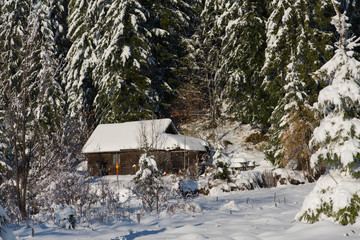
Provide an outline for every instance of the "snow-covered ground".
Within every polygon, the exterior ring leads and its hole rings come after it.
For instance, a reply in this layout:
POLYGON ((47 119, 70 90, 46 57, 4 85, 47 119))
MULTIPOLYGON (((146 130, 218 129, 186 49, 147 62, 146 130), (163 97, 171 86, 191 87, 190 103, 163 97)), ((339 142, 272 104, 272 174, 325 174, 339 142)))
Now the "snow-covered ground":
MULTIPOLYGON (((300 210, 305 197, 313 190, 315 183, 295 186, 291 185, 285 185, 274 188, 266 189, 257 188, 250 191, 242 191, 222 192, 220 188, 216 191, 211 191, 208 196, 200 195, 186 201, 192 210, 179 211, 171 214, 162 212, 158 215, 154 213, 150 214, 142 212, 139 224, 137 217, 139 201, 132 198, 129 190, 125 187, 129 183, 133 176, 121 176, 119 185, 116 181, 116 176, 106 176, 108 182, 115 188, 120 196, 120 200, 124 206, 129 206, 124 218, 123 213, 119 213, 119 219, 111 223, 88 223, 78 224, 75 229, 63 229, 51 221, 30 227, 20 227, 12 225, 16 239, 21 240, 25 239, 54 240, 62 239, 85 240, 157 239, 181 239, 185 240, 200 239, 229 239, 240 240, 271 239, 275 240, 290 239, 315 239, 319 240, 360 239, 360 224, 344 226, 324 220, 314 224, 301 223, 294 220, 296 215, 300 210), (35 236, 31 237, 31 229, 34 228, 35 236)), ((264 158, 263 154, 252 145, 244 142, 244 138, 253 131, 248 125, 238 126, 227 125, 219 131, 218 137, 222 142, 226 141, 232 143, 222 150, 227 153, 229 157, 234 156, 243 157, 255 164, 254 172, 261 172, 273 168, 264 158)), ((251 173, 250 171, 242 172, 242 176, 236 176, 241 180, 251 173)), ((96 184, 100 184, 100 179, 94 179, 92 188, 97 188, 96 184)), ((203 179, 198 183, 203 184, 208 181, 203 179)), ((171 176, 166 177, 170 180, 171 176)))
POLYGON ((116 222, 108 224, 81 225, 74 229, 63 229, 48 223, 42 224, 34 227, 35 236, 31 238, 31 228, 22 227, 13 231, 18 239, 40 239, 47 240, 70 239, 74 240, 97 239, 111 240, 126 239, 182 239, 186 240, 197 239, 229 239, 244 240, 267 239, 315 239, 319 240, 360 239, 360 225, 341 226, 327 221, 311 224, 305 224, 294 221, 294 217, 301 207, 303 199, 313 188, 314 183, 296 186, 286 186, 269 189, 258 189, 250 191, 239 191, 219 194, 219 196, 201 196, 193 199, 193 203, 202 209, 198 212, 183 212, 170 215, 164 213, 159 216, 155 214, 143 216, 138 224, 135 212, 130 214, 130 219, 120 219, 116 222))

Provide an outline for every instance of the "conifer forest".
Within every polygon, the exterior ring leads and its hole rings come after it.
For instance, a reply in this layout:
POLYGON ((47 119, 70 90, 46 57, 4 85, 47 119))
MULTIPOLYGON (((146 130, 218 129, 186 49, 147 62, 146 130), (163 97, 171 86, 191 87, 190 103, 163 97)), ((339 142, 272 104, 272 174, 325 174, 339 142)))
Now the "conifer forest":
POLYGON ((360 136, 360 77, 359 73, 360 1, 354 0, 0 0, 0 205, 6 209, 10 218, 24 220, 36 213, 50 211, 53 207, 45 200, 50 198, 69 205, 86 203, 90 197, 84 184, 87 177, 76 171, 76 167, 85 157, 80 153, 84 143, 98 124, 162 118, 172 118, 177 125, 201 119, 201 128, 214 129, 225 120, 253 126, 268 134, 269 140, 264 150, 265 158, 277 167, 284 167, 297 160, 298 169, 310 176, 313 166, 325 163, 350 173, 355 177, 359 176, 360 136))

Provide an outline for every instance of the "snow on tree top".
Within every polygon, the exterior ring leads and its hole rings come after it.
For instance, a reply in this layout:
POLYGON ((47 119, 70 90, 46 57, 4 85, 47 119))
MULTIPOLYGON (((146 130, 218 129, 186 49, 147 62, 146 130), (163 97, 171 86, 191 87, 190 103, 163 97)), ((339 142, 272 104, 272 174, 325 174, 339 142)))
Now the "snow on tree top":
POLYGON ((123 150, 128 150, 141 149, 146 145, 153 149, 164 150, 183 149, 197 151, 206 151, 208 143, 200 139, 188 136, 180 135, 174 126, 171 119, 159 119, 157 120, 150 120, 129 122, 112 124, 102 124, 98 125, 84 146, 82 151, 83 153, 116 152, 123 150))

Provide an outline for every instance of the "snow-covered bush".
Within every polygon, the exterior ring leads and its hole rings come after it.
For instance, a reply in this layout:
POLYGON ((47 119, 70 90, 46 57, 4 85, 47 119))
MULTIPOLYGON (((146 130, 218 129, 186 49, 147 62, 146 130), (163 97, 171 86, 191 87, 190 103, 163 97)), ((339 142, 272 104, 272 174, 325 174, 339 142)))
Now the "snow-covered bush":
POLYGON ((226 180, 229 181, 230 179, 230 172, 229 168, 231 163, 229 158, 225 155, 219 151, 218 151, 214 154, 213 159, 213 164, 215 168, 213 172, 213 178, 216 179, 226 180))
POLYGON ((179 185, 180 190, 183 196, 191 196, 196 195, 198 194, 200 190, 197 182, 190 180, 180 180, 179 185))
POLYGON ((109 222, 114 221, 118 217, 121 207, 120 197, 117 193, 116 185, 114 186, 105 178, 90 178, 77 172, 61 172, 49 177, 37 186, 43 190, 32 200, 34 207, 37 203, 37 211, 32 217, 33 221, 43 222, 51 219, 58 210, 58 205, 66 205, 71 207, 76 214, 77 220, 79 222, 91 222, 95 221, 104 222, 109 222))
POLYGON ((300 221, 312 223, 327 218, 335 222, 338 222, 343 225, 354 224, 360 213, 360 181, 347 176, 343 172, 342 174, 338 171, 333 171, 321 177, 312 191, 305 199, 300 212, 296 215, 296 219, 300 221))
POLYGON ((143 154, 140 158, 139 163, 139 171, 137 171, 132 183, 131 189, 136 196, 142 201, 144 209, 151 212, 155 209, 159 212, 161 206, 166 198, 166 189, 163 182, 162 175, 157 168, 156 162, 152 156, 148 156, 147 154, 143 154))
POLYGON ((105 177, 101 177, 97 183, 98 184, 92 184, 87 195, 88 199, 84 199, 86 206, 78 204, 82 211, 83 216, 83 220, 90 222, 94 220, 102 222, 110 222, 116 220, 119 214, 119 212, 124 211, 121 198, 122 196, 119 191, 118 185, 111 182, 105 177))
POLYGON ((75 213, 71 207, 66 205, 59 205, 57 210, 55 213, 55 220, 57 225, 63 228, 69 228, 75 229, 76 224, 75 213))

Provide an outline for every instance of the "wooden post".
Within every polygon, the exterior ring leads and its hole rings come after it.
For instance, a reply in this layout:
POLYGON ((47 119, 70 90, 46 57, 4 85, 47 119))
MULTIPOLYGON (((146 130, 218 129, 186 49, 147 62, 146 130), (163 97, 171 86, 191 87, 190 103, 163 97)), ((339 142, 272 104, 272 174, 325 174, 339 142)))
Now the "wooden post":
POLYGON ((119 150, 119 153, 117 158, 116 169, 117 178, 117 182, 118 192, 120 187, 119 186, 119 175, 118 177, 119 173, 120 157, 120 153, 121 155, 120 151, 122 150, 119 150))
POLYGON ((197 176, 198 178, 199 172, 199 152, 196 152, 196 174, 195 172, 196 176, 196 179, 198 179, 197 176))
POLYGON ((184 135, 184 151, 183 149, 184 153, 184 175, 186 171, 186 149, 185 151, 186 146, 185 148, 186 142, 186 135, 184 135))
POLYGON ((137 217, 138 223, 140 223, 140 219, 141 217, 140 213, 137 213, 137 217))

